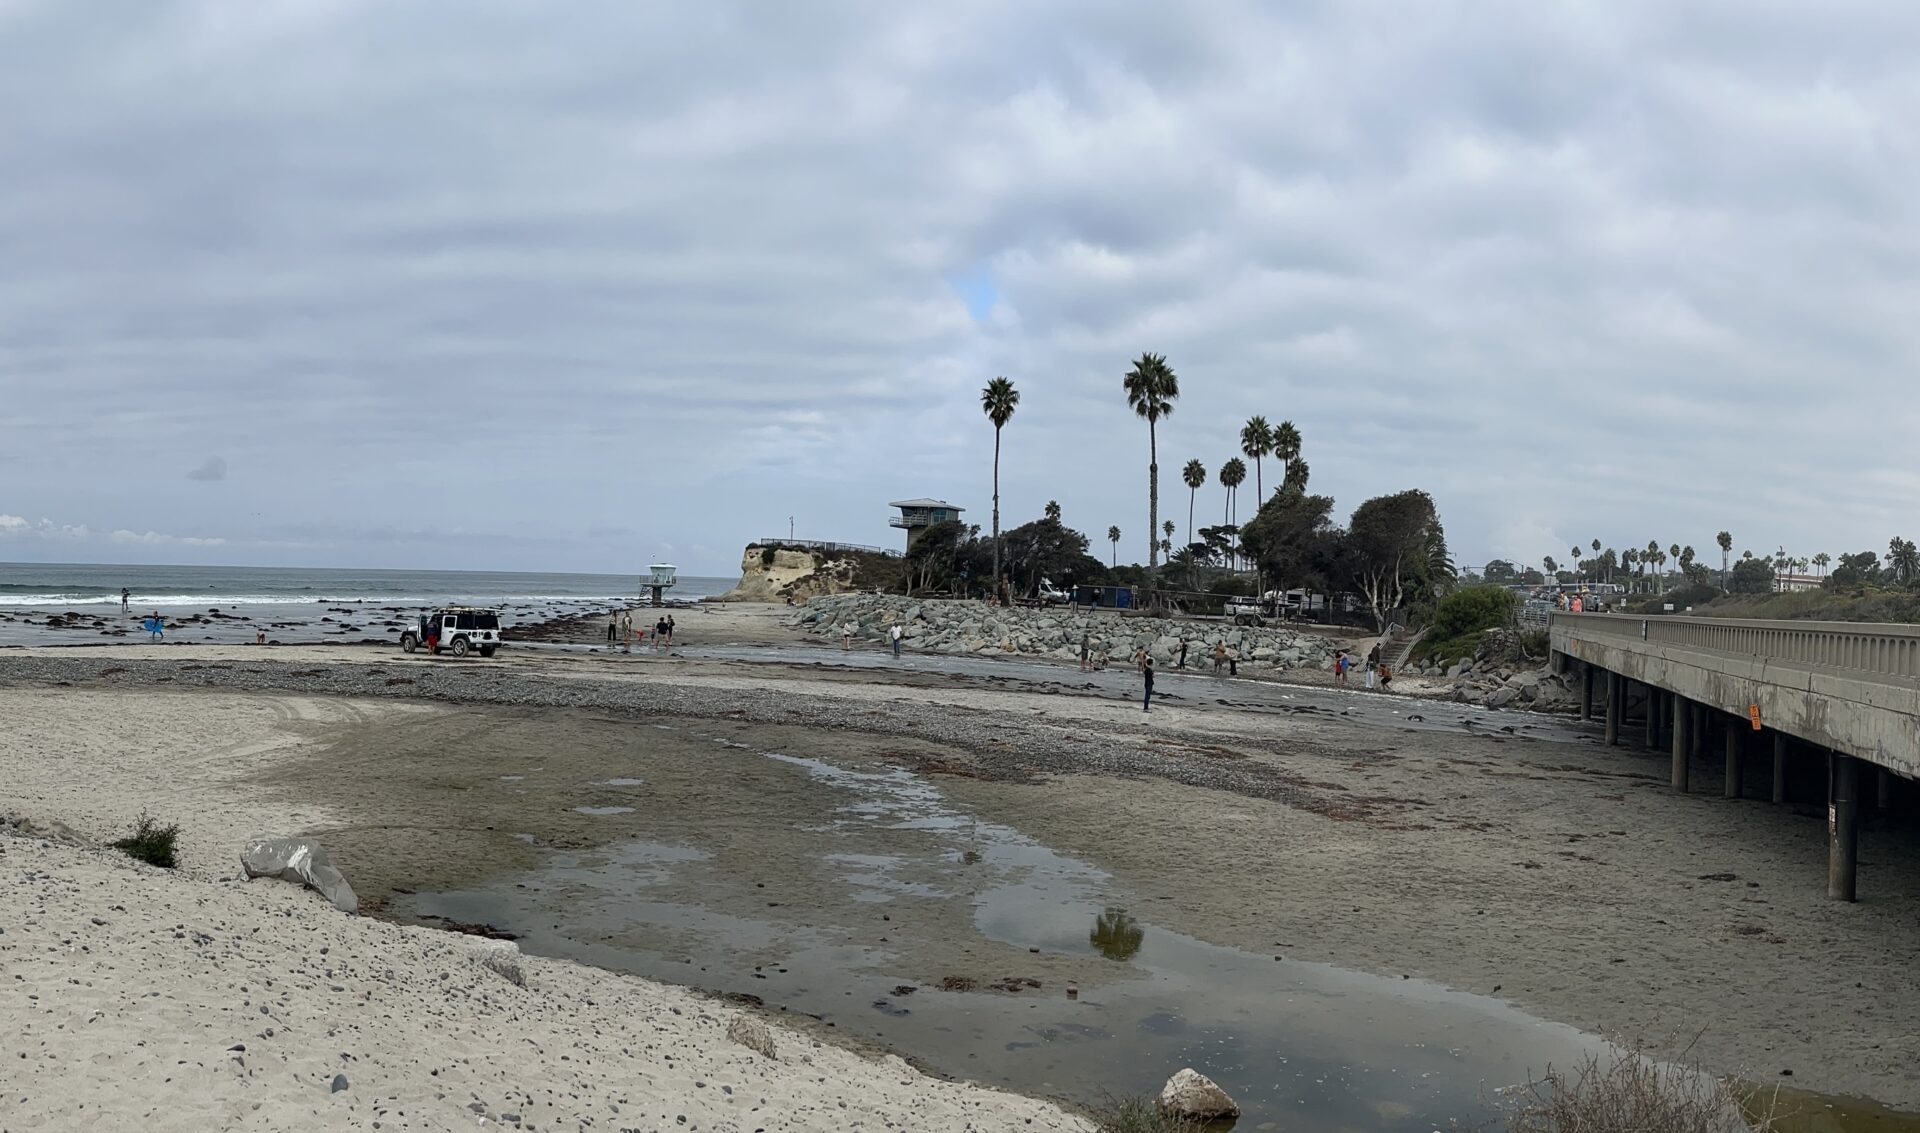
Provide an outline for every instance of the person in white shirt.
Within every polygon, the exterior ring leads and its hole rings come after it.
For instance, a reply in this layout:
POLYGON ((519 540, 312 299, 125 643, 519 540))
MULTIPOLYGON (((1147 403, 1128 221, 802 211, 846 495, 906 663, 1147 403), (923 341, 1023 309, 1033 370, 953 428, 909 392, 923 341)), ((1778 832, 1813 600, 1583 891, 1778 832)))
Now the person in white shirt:
POLYGON ((899 658, 901 654, 903 629, 897 621, 890 628, 890 636, 892 651, 895 658, 899 658))

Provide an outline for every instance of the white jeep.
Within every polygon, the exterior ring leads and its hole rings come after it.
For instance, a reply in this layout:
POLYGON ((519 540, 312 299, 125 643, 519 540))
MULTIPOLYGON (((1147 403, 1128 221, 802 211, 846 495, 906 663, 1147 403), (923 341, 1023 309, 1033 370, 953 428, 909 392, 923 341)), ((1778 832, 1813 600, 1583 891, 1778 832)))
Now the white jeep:
POLYGON ((423 646, 433 655, 448 649, 457 657, 463 657, 475 649, 484 657, 492 656, 501 643, 501 630, 497 610, 454 606, 441 608, 418 616, 414 623, 401 630, 401 646, 408 654, 423 646))

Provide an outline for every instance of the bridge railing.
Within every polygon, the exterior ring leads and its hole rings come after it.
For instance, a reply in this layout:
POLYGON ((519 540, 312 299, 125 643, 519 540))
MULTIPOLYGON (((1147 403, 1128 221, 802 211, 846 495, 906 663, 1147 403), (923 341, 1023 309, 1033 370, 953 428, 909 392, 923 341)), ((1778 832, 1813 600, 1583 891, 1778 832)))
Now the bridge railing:
POLYGON ((1899 682, 1920 681, 1920 626, 1822 622, 1770 621, 1677 617, 1643 617, 1607 614, 1553 613, 1549 628, 1576 637, 1599 639, 1624 639, 1670 647, 1735 656, 1753 656, 1804 667, 1857 672, 1899 682))

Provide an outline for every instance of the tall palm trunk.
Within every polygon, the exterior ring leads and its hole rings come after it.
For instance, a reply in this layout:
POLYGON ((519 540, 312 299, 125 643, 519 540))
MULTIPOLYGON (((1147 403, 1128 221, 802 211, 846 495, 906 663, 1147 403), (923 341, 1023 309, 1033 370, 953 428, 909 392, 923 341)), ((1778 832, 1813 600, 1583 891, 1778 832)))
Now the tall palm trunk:
POLYGON ((998 465, 1001 451, 1001 426, 995 425, 995 448, 993 472, 992 527, 993 551, 993 577, 990 590, 992 594, 997 595, 1001 576, 1001 555, 1000 530, 998 465))
POLYGON ((1197 487, 1190 487, 1189 531, 1189 545, 1193 544, 1194 510, 1195 500, 1197 496, 1197 487))
POLYGON ((1157 435, 1154 421, 1149 420, 1150 439, 1150 514, 1148 530, 1149 536, 1148 566, 1150 570, 1158 566, 1158 550, 1159 526, 1157 506, 1158 495, 1157 435))
POLYGON ((1256 499, 1264 500, 1261 468, 1262 464, 1262 459, 1260 455, 1256 453, 1255 457, 1256 463, 1256 499))

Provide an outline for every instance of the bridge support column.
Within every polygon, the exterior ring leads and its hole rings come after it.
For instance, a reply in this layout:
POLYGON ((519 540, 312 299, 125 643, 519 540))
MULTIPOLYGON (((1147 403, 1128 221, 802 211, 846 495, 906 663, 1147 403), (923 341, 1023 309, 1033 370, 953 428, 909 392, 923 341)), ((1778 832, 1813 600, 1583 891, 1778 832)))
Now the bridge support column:
POLYGON ((1581 677, 1581 699, 1580 718, 1583 722, 1590 721, 1592 717, 1594 671, 1592 665, 1583 663, 1581 677))
POLYGON ((1727 798, 1738 799, 1744 796, 1744 783, 1742 759, 1743 751, 1742 739, 1739 729, 1730 723, 1725 729, 1724 744, 1725 773, 1724 794, 1727 798))
POLYGON ((1671 787, 1683 793, 1689 790, 1690 752, 1689 735, 1693 704, 1685 698, 1676 694, 1672 696, 1673 722, 1671 753, 1671 787))
POLYGON ((1884 767, 1879 767, 1877 775, 1877 789, 1876 794, 1877 810, 1884 815, 1893 809, 1893 797, 1895 786, 1891 771, 1884 767))
POLYGON ((1859 760, 1836 752, 1831 754, 1829 820, 1829 870, 1828 893, 1831 899, 1851 902, 1856 900, 1856 884, 1858 837, 1858 810, 1859 760))
POLYGON ((1645 694, 1644 705, 1645 709, 1643 746, 1649 749, 1654 749, 1658 747, 1659 724, 1664 693, 1650 684, 1643 686, 1645 694))
POLYGON ((1604 680, 1604 736, 1606 746, 1617 746, 1620 721, 1620 687, 1622 679, 1614 672, 1606 670, 1604 680))
POLYGON ((1786 803, 1787 785, 1787 739, 1784 733, 1775 731, 1772 738, 1773 767, 1772 786, 1772 801, 1776 804, 1786 803))

